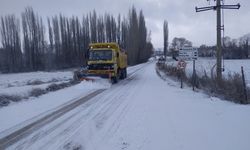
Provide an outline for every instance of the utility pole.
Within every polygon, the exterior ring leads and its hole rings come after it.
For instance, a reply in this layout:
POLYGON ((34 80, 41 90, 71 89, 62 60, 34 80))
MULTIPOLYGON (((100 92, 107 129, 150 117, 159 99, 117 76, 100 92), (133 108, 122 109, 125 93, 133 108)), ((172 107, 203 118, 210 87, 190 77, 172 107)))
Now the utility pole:
MULTIPOLYGON (((216 70, 217 74, 217 77, 220 81, 222 77, 222 55, 221 38, 221 30, 225 29, 224 28, 224 26, 221 26, 221 9, 238 9, 240 8, 240 4, 239 3, 236 5, 221 5, 221 1, 224 1, 222 0, 213 0, 216 1, 216 5, 215 6, 199 7, 201 8, 195 7, 196 12, 199 12, 211 10, 215 10, 217 13, 217 28, 216 26, 217 32, 217 50, 216 54, 217 66, 216 70)), ((212 0, 206 0, 210 2, 212 0)))
POLYGON ((217 74, 217 78, 220 80, 222 77, 222 59, 221 55, 222 51, 221 42, 221 26, 222 28, 221 23, 221 8, 217 6, 221 6, 221 2, 220 0, 216 0, 216 4, 217 8, 216 7, 217 19, 217 47, 216 45, 217 49, 216 55, 217 57, 217 66, 216 70, 217 74))

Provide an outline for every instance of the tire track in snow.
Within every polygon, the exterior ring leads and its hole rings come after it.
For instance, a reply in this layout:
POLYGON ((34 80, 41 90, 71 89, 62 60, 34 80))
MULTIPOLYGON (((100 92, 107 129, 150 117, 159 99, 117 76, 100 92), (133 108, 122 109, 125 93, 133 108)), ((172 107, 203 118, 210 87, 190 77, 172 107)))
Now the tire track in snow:
MULTIPOLYGON (((75 105, 63 113, 59 111, 57 112, 60 113, 52 117, 46 116, 35 122, 15 132, 4 138, 0 139, 1 148, 6 148, 15 143, 19 141, 17 146, 16 144, 16 148, 21 149, 26 148, 24 149, 28 148, 35 142, 46 136, 55 130, 65 122, 69 121, 77 115, 80 113, 78 112, 77 112, 68 117, 62 121, 46 130, 43 130, 37 133, 38 132, 31 134, 35 131, 33 130, 38 130, 38 129, 43 127, 50 122, 58 118, 67 112, 75 108, 76 107, 75 105), (29 135, 29 136, 32 134, 32 136, 26 140, 25 137, 29 135), (50 119, 48 120, 46 122, 46 119, 50 119), (37 124, 37 126, 33 125, 37 124)), ((87 121, 85 117, 89 116, 91 111, 88 112, 81 116, 75 121, 61 132, 52 138, 51 141, 47 142, 46 145, 49 144, 53 142, 53 139, 56 139, 61 136, 78 128, 82 125, 82 123, 87 121)), ((146 66, 148 64, 146 63, 140 67, 132 70, 128 75, 128 79, 120 81, 118 84, 112 86, 112 89, 116 89, 120 92, 117 93, 125 93, 120 91, 124 90, 124 89, 120 87, 126 85, 132 80, 134 80, 136 73, 146 66)), ((107 101, 106 107, 105 111, 101 113, 106 115, 107 116, 108 116, 115 112, 115 109, 112 113, 108 111, 115 101, 120 102, 116 100, 118 99, 122 99, 120 98, 127 95, 126 94, 120 95, 118 95, 112 98, 112 94, 111 92, 110 97, 111 101, 107 101)), ((88 99, 81 103, 81 104, 90 99, 91 99, 101 93, 103 93, 104 89, 93 92, 91 96, 87 95, 88 99)), ((107 118, 103 117, 103 114, 102 116, 101 120, 104 121, 109 118, 107 118)), ((121 103, 117 103, 116 107, 118 108, 119 107, 121 103)), ((74 104, 77 103, 77 107, 79 105, 77 100, 74 104)), ((98 114, 96 114, 95 117, 98 117, 98 114)), ((44 147, 40 147, 46 149, 46 146, 44 147)), ((96 107, 100 107, 98 104, 96 107)), ((106 100, 109 99, 108 97, 106 100)), ((114 105, 113 108, 111 109, 114 109, 114 105)), ((82 98, 83 99, 86 97, 82 98)))
MULTIPOLYGON (((108 91, 103 92, 103 93, 94 99, 98 99, 95 104, 94 108, 90 108, 92 109, 88 111, 93 113, 88 115, 84 117, 78 117, 82 119, 76 119, 77 121, 72 124, 77 124, 80 126, 75 126, 73 127, 71 126, 68 128, 69 132, 76 132, 78 128, 80 128, 91 123, 92 127, 93 128, 97 129, 97 130, 102 128, 102 123, 103 123, 110 118, 109 117, 113 115, 123 102, 124 101, 120 98, 125 96, 128 91, 128 88, 125 92, 124 89, 124 85, 128 85, 128 83, 135 78, 136 74, 134 73, 142 69, 138 69, 132 73, 126 80, 122 80, 122 81, 118 83, 122 85, 118 86, 117 85, 119 84, 116 84, 108 91), (114 93, 118 93, 121 94, 122 92, 122 95, 114 95, 114 93), (95 110, 99 109, 98 110, 98 111, 95 110)), ((65 137, 65 133, 61 131, 61 133, 57 135, 52 138, 58 140, 58 138, 62 139, 65 137)), ((44 147, 39 147, 39 149, 48 149, 48 145, 52 145, 50 144, 53 143, 53 140, 46 143, 44 147)), ((67 138, 69 139, 74 135, 72 134, 67 138)))
POLYGON ((72 103, 50 114, 28 125, 12 133, 7 136, 0 139, 0 149, 5 149, 11 145, 15 143, 21 139, 25 137, 31 133, 35 130, 37 130, 46 124, 47 124, 51 122, 55 119, 58 118, 76 107, 89 100, 95 96, 99 94, 105 90, 106 89, 100 89, 96 91, 95 91, 80 99, 79 100, 72 103))

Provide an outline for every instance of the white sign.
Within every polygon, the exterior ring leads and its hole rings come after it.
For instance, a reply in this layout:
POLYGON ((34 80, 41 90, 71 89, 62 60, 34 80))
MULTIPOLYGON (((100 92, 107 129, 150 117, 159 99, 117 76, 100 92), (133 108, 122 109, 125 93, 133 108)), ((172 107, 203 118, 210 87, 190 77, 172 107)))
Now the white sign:
POLYGON ((179 51, 179 58, 183 59, 184 60, 190 59, 197 60, 198 56, 198 49, 193 47, 182 47, 184 48, 180 48, 179 51))

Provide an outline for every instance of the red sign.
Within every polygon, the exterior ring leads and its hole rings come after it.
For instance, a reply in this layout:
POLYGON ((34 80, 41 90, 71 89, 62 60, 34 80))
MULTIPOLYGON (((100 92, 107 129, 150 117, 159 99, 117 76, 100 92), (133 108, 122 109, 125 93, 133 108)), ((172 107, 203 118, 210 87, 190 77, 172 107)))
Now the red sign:
POLYGON ((184 60, 180 60, 177 65, 177 69, 183 70, 184 68, 185 70, 186 64, 186 62, 184 60))

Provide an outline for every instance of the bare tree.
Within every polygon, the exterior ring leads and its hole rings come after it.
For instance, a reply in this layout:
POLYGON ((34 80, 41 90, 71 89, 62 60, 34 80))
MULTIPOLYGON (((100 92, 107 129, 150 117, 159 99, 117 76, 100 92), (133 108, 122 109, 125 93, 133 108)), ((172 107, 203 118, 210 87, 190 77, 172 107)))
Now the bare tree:
POLYGON ((127 42, 128 44, 128 29, 129 27, 127 19, 124 17, 122 22, 121 25, 121 46, 126 49, 127 49, 127 44, 128 46, 127 42))
POLYGON ((91 37, 91 42, 97 42, 97 17, 95 9, 92 14, 91 12, 89 16, 90 16, 89 20, 90 18, 90 31, 91 35, 90 33, 91 37))
POLYGON ((100 42, 105 42, 105 31, 104 20, 102 16, 100 16, 97 21, 97 41, 100 42))
POLYGON ((6 70, 3 71, 12 72, 16 72, 21 71, 22 67, 22 54, 21 50, 20 31, 20 23, 18 19, 13 15, 8 15, 4 17, 1 17, 1 24, 0 28, 2 40, 3 50, 3 65, 4 65, 6 70))
POLYGON ((119 14, 117 18, 117 22, 116 35, 117 42, 120 46, 121 44, 121 38, 122 40, 121 34, 122 36, 121 31, 121 15, 119 14))
POLYGON ((15 71, 15 68, 21 69, 20 65, 24 64, 26 68, 26 71, 39 70, 58 68, 67 68, 86 64, 86 53, 90 42, 118 42, 121 46, 123 48, 127 49, 129 64, 132 65, 146 61, 150 56, 152 48, 152 44, 147 41, 147 31, 144 16, 141 10, 138 17, 135 7, 132 7, 129 13, 128 17, 123 16, 123 20, 120 14, 116 17, 110 14, 100 15, 98 18, 95 10, 87 15, 83 16, 82 21, 79 21, 78 17, 74 16, 70 17, 66 17, 61 14, 47 19, 48 39, 48 43, 45 39, 46 30, 42 18, 35 14, 31 7, 27 7, 21 15, 22 21, 23 46, 24 58, 21 50, 20 25, 19 20, 12 16, 1 17, 1 27, 2 43, 3 47, 1 55, 6 54, 6 61, 0 60, 7 64, 8 71, 15 71), (23 64, 21 58, 25 59, 23 64))
POLYGON ((138 39, 139 32, 138 19, 136 10, 134 6, 133 6, 129 13, 129 20, 128 37, 128 44, 127 48, 128 52, 128 57, 129 57, 128 61, 130 65, 133 65, 138 63, 137 61, 139 50, 139 37, 138 39))
POLYGON ((44 69, 44 58, 45 44, 45 40, 44 36, 45 32, 45 28, 43 24, 42 19, 37 16, 39 15, 36 15, 31 7, 28 7, 24 10, 26 11, 22 13, 23 36, 24 42, 24 49, 26 64, 27 69, 30 70, 39 70, 44 69))
POLYGON ((166 57, 168 49, 168 41, 169 33, 168 26, 168 22, 166 21, 164 21, 163 29, 164 37, 164 56, 166 57))
POLYGON ((147 36, 147 32, 144 16, 142 11, 141 9, 139 16, 139 30, 138 28, 139 32, 138 34, 139 38, 138 36, 139 41, 138 54, 137 59, 137 63, 141 63, 147 61, 148 57, 148 53, 146 52, 147 36))
POLYGON ((192 46, 192 42, 182 37, 180 38, 175 37, 172 42, 172 44, 173 48, 177 49, 182 47, 185 46, 192 46))

